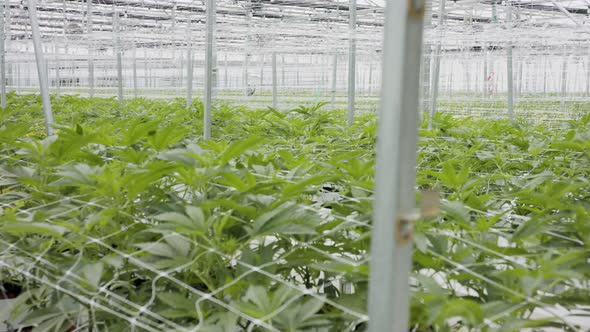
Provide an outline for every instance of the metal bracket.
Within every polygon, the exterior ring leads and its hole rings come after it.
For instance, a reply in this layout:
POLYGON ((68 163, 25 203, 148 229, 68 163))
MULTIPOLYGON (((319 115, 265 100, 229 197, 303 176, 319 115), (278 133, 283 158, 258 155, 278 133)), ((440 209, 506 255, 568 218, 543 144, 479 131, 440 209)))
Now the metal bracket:
POLYGON ((438 215, 440 210, 440 196, 438 190, 425 190, 421 192, 422 199, 420 211, 417 210, 413 213, 398 216, 395 227, 395 231, 396 243, 400 246, 405 245, 413 240, 414 234, 414 224, 419 220, 425 218, 430 218, 438 215))
POLYGON ((426 4, 425 0, 408 0, 408 13, 409 17, 416 19, 422 19, 425 13, 426 5, 426 4))

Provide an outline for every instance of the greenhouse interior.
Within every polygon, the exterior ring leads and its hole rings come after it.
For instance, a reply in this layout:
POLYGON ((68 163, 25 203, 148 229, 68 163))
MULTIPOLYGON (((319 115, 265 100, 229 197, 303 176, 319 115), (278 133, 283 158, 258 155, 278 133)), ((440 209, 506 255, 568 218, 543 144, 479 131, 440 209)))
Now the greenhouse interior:
POLYGON ((260 331, 361 332, 590 331, 590 0, 1 0, 0 9, 0 332, 198 331, 215 332, 260 331))

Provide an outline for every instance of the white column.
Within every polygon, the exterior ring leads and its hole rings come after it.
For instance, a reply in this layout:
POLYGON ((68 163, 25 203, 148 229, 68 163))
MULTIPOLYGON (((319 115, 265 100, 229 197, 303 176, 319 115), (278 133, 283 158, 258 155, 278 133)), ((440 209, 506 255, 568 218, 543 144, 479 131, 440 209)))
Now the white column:
MULTIPOLYGON (((586 52, 588 52, 586 66, 586 81, 585 94, 587 97, 590 96, 590 49, 586 52)), ((590 41, 588 41, 589 46, 590 45, 590 41)))
POLYGON ((4 5, 0 5, 0 106, 2 109, 6 108, 6 65, 5 58, 6 60, 5 39, 5 12, 4 8, 8 6, 8 2, 5 2, 4 5))
POLYGON ((189 13, 189 16, 187 26, 187 79, 186 102, 186 108, 190 110, 192 107, 192 100, 193 78, 193 67, 194 61, 192 53, 192 43, 191 22, 192 18, 191 18, 189 13))
POLYGON ((564 111, 565 107, 566 98, 567 90, 567 65, 568 57, 564 55, 563 64, 562 62, 561 83, 561 111, 564 111))
POLYGON ((383 52, 383 80, 377 144, 374 213, 372 234, 369 291, 369 332, 396 331, 409 331, 409 275, 411 267, 413 226, 415 210, 415 180, 419 95, 419 77, 421 54, 424 7, 424 0, 412 0, 408 1, 388 1, 385 11, 385 34, 383 52))
POLYGON ((444 21, 445 14, 444 14, 446 2, 445 0, 440 0, 439 3, 438 24, 437 28, 439 31, 439 41, 436 47, 434 58, 434 64, 431 87, 432 85, 432 93, 430 111, 430 115, 429 119, 428 128, 431 129, 433 125, 433 119, 437 111, 437 102, 439 86, 440 76, 440 66, 442 46, 442 32, 444 21))
POLYGON ((337 73, 338 59, 338 55, 336 52, 333 57, 333 63, 332 80, 331 101, 332 109, 336 109, 336 104, 335 104, 337 88, 337 73))
POLYGON ((28 7, 31 24, 31 29, 37 67, 41 95, 42 99, 47 135, 53 135, 53 117, 50 98, 49 94, 48 79, 45 65, 45 61, 42 47, 41 38, 37 15, 36 4, 36 0, 28 0, 28 7))
POLYGON ((484 51, 484 59, 483 78, 482 77, 483 86, 482 84, 483 90, 482 88, 484 98, 488 97, 488 84, 489 86, 488 78, 489 72, 491 72, 488 67, 488 59, 489 55, 488 46, 486 43, 484 51))
POLYGON ((138 86, 137 67, 137 46, 134 42, 133 49, 133 55, 132 53, 133 59, 133 66, 132 70, 133 70, 132 76, 133 74, 133 77, 134 98, 138 98, 138 86))
MULTIPOLYGON (((113 10, 113 27, 115 35, 115 47, 117 66, 117 76, 118 96, 118 100, 121 105, 123 102, 123 84, 122 61, 122 54, 120 38, 119 19, 119 13, 115 10, 113 10)), ((115 6, 113 2, 113 8, 115 6)))
POLYGON ((275 51, 273 51, 272 56, 272 107, 277 110, 278 105, 277 84, 277 56, 275 51))
POLYGON ((86 0, 87 5, 86 12, 86 26, 88 46, 88 83, 89 93, 90 97, 94 97, 94 85, 95 87, 94 78, 94 58, 93 60, 94 55, 93 46, 91 38, 92 32, 92 0, 86 0))
POLYGON ((206 7, 206 19, 207 29, 206 33, 205 74, 205 85, 204 108, 204 130, 203 135, 204 139, 211 139, 211 122, 212 100, 212 89, 214 72, 213 71, 214 41, 215 35, 216 5, 215 0, 207 0, 206 7))
POLYGON ((247 33, 245 45, 244 64, 243 73, 244 95, 247 97, 250 91, 249 86, 249 71, 250 49, 251 38, 250 34, 251 24, 252 11, 251 7, 252 5, 249 0, 246 11, 247 33))
MULTIPOLYGON (((508 40, 507 49, 507 91, 508 115, 513 118, 514 114, 513 105, 514 104, 513 97, 514 90, 513 85, 513 63, 512 46, 512 42, 508 40)), ((507 9, 507 21, 509 28, 509 34, 511 34, 512 28, 512 12, 511 8, 512 8, 511 4, 508 2, 506 3, 507 9)))
POLYGON ((356 77, 356 19, 357 18, 356 11, 356 0, 350 0, 349 5, 349 47, 348 70, 348 121, 349 125, 352 125, 354 120, 355 107, 356 77))

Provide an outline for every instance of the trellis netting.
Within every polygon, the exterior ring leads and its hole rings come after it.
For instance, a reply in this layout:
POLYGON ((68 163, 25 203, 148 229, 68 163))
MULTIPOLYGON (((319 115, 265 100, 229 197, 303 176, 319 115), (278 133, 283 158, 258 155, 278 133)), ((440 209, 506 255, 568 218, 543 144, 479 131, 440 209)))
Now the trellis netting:
POLYGON ((589 329, 587 192, 590 79, 590 5, 589 1, 483 0, 388 1, 380 0, 5 0, 0 3, 2 90, 0 181, 0 316, 9 332, 33 328, 37 331, 414 331, 585 331, 589 329), (43 105, 48 136, 38 134, 43 105), (420 114, 424 120, 422 137, 417 142, 416 125, 420 114), (417 182, 422 210, 413 209, 417 182))

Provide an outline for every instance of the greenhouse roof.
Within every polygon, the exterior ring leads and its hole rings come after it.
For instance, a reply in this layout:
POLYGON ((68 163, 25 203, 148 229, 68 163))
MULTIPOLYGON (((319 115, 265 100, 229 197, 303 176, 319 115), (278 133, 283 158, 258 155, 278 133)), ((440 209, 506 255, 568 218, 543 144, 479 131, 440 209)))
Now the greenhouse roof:
MULTIPOLYGON (((87 24, 88 3, 84 0, 42 0, 37 3, 43 38, 70 45, 84 45, 91 43, 100 47, 108 47, 114 43, 113 22, 114 12, 120 15, 120 35, 123 47, 177 47, 186 43, 189 20, 193 44, 200 45, 204 40, 205 5, 203 1, 178 0, 174 1, 148 0, 93 0, 91 4, 91 28, 87 24)), ((511 1, 514 19, 511 25, 506 24, 506 3, 493 0, 446 1, 442 27, 438 26, 440 1, 433 2, 427 23, 426 40, 431 43, 439 41, 448 49, 482 47, 493 47, 512 39, 517 40, 520 47, 575 45, 586 42, 590 37, 589 1, 511 1)), ((287 53, 343 53, 348 45, 342 42, 349 39, 349 1, 287 0, 225 0, 217 2, 217 47, 221 50, 243 50, 247 40, 251 41, 250 47, 265 52, 276 50, 287 53)), ((355 34, 360 52, 373 53, 380 51, 382 34, 384 0, 358 0, 357 5, 357 28, 355 34)), ((8 14, 9 38, 13 40, 26 40, 31 37, 26 2, 21 0, 7 0, 8 14)))

